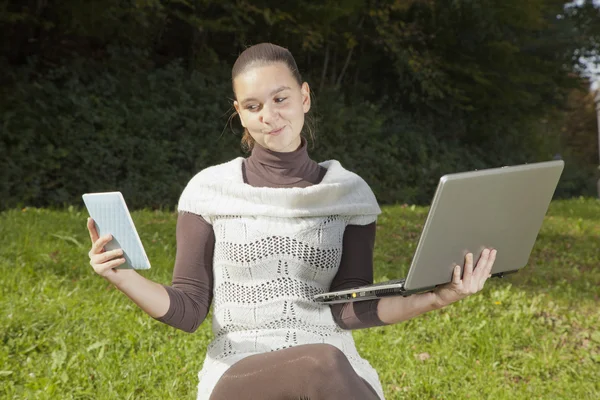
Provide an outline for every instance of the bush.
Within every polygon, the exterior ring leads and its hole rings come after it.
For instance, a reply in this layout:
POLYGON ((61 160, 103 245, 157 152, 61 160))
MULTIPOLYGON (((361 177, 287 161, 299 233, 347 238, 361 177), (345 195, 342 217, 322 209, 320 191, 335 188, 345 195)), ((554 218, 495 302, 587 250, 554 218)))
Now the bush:
MULTIPOLYGON (((7 156, 0 159, 0 179, 8 184, 0 186, 1 208, 30 205, 39 207, 81 203, 81 194, 87 192, 120 190, 132 208, 173 208, 184 186, 195 173, 206 167, 245 155, 240 148, 240 128, 235 135, 227 124, 231 110, 229 66, 210 72, 187 71, 178 61, 158 68, 151 63, 147 54, 133 50, 112 49, 106 62, 79 59, 33 79, 29 68, 23 68, 11 77, 15 84, 3 93, 1 117, 3 122, 0 151, 7 156)), ((468 115, 451 119, 433 118, 421 119, 386 104, 385 98, 378 104, 343 98, 338 91, 326 91, 317 95, 311 112, 316 120, 317 140, 309 149, 311 157, 316 160, 337 159, 347 168, 358 173, 370 184, 382 204, 405 203, 429 204, 441 175, 449 173, 549 159, 552 155, 544 135, 522 134, 525 129, 535 129, 503 118, 470 120, 468 115), (469 131, 486 129, 486 143, 468 143, 469 131)), ((557 195, 561 197, 595 194, 595 183, 592 171, 568 161, 557 195)))
POLYGON ((2 161, 3 181, 9 184, 0 188, 4 207, 20 204, 43 206, 66 203, 81 203, 80 194, 89 191, 121 190, 131 207, 172 206, 192 173, 204 167, 240 155, 238 141, 227 129, 222 136, 226 123, 227 95, 230 90, 228 79, 222 74, 205 75, 186 71, 178 62, 159 69, 140 69, 142 55, 132 52, 115 51, 104 66, 82 61, 68 68, 62 67, 31 83, 17 82, 3 112, 4 130, 2 143, 8 157, 2 161))
POLYGON ((579 165, 576 159, 570 158, 565 158, 565 167, 557 188, 555 194, 555 198, 561 198, 566 199, 580 196, 587 197, 598 197, 597 183, 600 176, 597 166, 589 165, 579 165))

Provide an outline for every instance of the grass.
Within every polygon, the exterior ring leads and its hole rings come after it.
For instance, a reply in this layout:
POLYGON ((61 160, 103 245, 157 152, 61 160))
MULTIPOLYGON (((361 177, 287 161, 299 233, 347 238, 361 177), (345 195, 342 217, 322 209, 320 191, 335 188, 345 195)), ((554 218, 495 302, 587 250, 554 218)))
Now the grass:
MULTIPOLYGON (((360 352, 379 372, 387 399, 516 399, 600 399, 600 261, 600 201, 593 199, 553 201, 527 267, 514 276, 489 282, 483 292, 437 312, 431 312, 402 324, 353 332, 360 352)), ((197 378, 211 334, 208 320, 192 335, 170 328, 149 317, 92 271, 88 263, 89 238, 85 226, 86 212, 72 207, 68 210, 24 209, 0 213, 0 395, 2 399, 195 399, 197 378)), ((426 207, 385 207, 379 220, 375 259, 377 281, 405 276, 427 213, 426 207)), ((157 282, 169 283, 175 254, 175 213, 161 211, 137 211, 132 214, 154 268, 143 273, 157 282)))

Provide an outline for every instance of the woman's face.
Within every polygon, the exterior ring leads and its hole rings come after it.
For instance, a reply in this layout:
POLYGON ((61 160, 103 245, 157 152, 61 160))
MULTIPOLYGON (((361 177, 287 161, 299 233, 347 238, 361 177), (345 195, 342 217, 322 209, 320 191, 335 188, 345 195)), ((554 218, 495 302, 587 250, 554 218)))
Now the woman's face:
POLYGON ((301 143, 300 135, 304 122, 304 114, 308 112, 310 108, 309 85, 305 82, 300 87, 286 64, 280 62, 252 68, 236 77, 233 82, 236 99, 234 106, 240 117, 242 125, 246 128, 256 143, 265 148, 278 152, 291 152, 297 150, 301 143))

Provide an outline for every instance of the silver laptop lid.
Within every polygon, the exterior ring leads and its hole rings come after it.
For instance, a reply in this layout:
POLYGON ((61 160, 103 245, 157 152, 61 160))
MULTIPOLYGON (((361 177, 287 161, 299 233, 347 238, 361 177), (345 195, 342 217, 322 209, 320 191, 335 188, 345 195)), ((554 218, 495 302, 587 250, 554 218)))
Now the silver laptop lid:
POLYGON ((563 160, 552 161, 444 175, 440 180, 406 279, 405 288, 409 290, 419 289, 449 282, 454 264, 464 265, 464 256, 469 252, 473 252, 475 265, 484 247, 496 248, 498 252, 492 273, 513 271, 524 267, 527 263, 564 166, 563 160))

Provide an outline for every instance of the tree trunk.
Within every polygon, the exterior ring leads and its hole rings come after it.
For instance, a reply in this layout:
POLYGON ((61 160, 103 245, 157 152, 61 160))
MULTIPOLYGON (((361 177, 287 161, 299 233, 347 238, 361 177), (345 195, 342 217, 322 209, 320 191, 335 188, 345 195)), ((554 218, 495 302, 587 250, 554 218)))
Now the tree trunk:
POLYGON ((342 80, 344 76, 350 61, 354 48, 353 46, 349 51, 341 71, 335 84, 336 89, 340 87, 341 83, 342 80))
POLYGON ((325 53, 325 57, 322 71, 320 83, 319 88, 319 92, 322 92, 325 83, 329 58, 330 47, 329 42, 326 47, 325 53))
MULTIPOLYGON (((357 46, 353 46, 355 47, 350 48, 342 69, 335 85, 336 88, 339 88, 341 84, 343 78, 349 65, 354 49, 357 46)), ((357 27, 359 32, 364 22, 364 15, 359 22, 357 27)))
MULTIPOLYGON (((357 64, 354 76, 353 90, 354 90, 356 94, 356 91, 358 84, 360 73, 360 64, 361 63, 357 64)), ((364 52, 365 41, 364 38, 361 42, 359 53, 358 55, 359 59, 364 52)))
POLYGON ((335 83, 337 79, 336 80, 337 74, 336 76, 337 62, 337 47, 334 47, 332 60, 332 64, 331 73, 330 82, 335 83))

